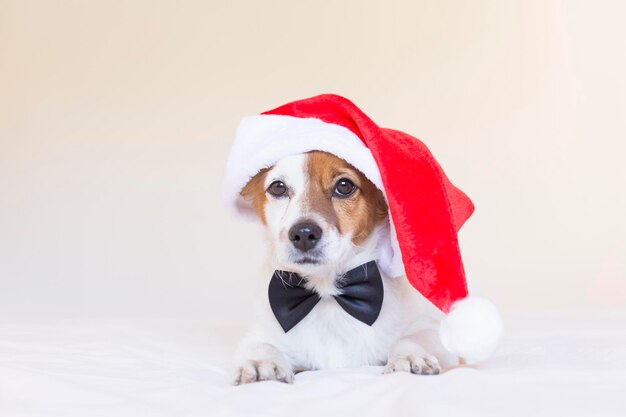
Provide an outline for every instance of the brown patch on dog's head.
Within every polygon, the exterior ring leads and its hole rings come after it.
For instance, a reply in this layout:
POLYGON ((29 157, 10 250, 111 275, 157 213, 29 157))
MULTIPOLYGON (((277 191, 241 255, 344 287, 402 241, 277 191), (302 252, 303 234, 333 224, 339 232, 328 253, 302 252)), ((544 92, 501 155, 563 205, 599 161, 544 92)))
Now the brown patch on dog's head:
POLYGON ((266 224, 265 211, 265 205, 267 202, 267 197, 264 183, 266 175, 269 169, 270 168, 265 168, 251 178, 241 191, 240 194, 251 206, 253 210, 263 223, 266 224))
POLYGON ((354 244, 360 244, 371 234, 375 227, 387 216, 388 207, 382 192, 358 170, 344 160, 326 152, 315 151, 308 153, 307 168, 309 185, 306 194, 306 203, 310 211, 319 214, 330 224, 336 227, 340 233, 352 233, 352 240, 354 244), (340 197, 333 194, 337 183, 340 179, 349 179, 357 188, 352 194, 346 197, 340 197))

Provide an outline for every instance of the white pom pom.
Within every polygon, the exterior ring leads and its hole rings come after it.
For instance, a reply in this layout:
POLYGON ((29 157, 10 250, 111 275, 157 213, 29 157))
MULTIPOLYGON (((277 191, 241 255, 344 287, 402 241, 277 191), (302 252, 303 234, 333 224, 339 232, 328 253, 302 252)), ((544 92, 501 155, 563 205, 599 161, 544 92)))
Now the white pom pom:
POLYGON ((487 299, 476 297, 468 297, 455 303, 448 314, 440 324, 439 333, 443 346, 450 352, 463 359, 468 363, 474 363, 488 357, 494 350, 499 340, 502 330, 502 322, 496 307, 487 299))

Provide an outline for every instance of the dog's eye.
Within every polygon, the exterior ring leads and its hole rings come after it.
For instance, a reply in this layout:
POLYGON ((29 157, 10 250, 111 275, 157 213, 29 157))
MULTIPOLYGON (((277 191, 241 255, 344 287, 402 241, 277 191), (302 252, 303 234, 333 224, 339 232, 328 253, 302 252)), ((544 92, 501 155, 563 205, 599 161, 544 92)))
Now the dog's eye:
POLYGON ((267 192, 268 192, 275 197, 280 197, 285 195, 287 190, 287 188, 283 181, 275 181, 270 184, 270 185, 267 190, 267 192))
POLYGON ((345 179, 341 179, 336 183, 333 195, 340 197, 347 197, 354 193, 357 188, 351 180, 343 178, 345 179))

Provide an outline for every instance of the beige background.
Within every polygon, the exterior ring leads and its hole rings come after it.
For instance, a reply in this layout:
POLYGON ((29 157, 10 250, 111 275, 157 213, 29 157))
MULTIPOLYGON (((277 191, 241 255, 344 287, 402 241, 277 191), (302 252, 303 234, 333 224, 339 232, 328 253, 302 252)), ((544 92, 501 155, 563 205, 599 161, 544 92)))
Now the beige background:
POLYGON ((0 315, 47 314, 200 315, 235 321, 248 315, 248 302, 259 294, 245 284, 252 281, 263 256, 261 233, 252 226, 231 221, 216 195, 237 118, 318 93, 335 92, 351 98, 381 125, 404 130, 425 140, 451 177, 476 202, 477 212, 462 230, 461 241, 467 270, 474 283, 506 311, 616 309, 626 304, 626 169, 624 162, 626 131, 626 8, 621 1, 547 1, 283 2, 48 1, 0 1, 0 315))

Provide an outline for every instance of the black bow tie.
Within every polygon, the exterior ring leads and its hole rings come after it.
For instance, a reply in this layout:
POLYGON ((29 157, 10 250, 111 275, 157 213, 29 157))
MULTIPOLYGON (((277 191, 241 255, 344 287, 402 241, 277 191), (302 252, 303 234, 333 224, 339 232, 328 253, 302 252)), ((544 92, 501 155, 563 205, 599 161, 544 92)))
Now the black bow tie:
MULTIPOLYGON (((347 272, 337 283, 340 293, 334 297, 338 304, 351 316, 364 323, 371 326, 377 319, 382 305, 384 293, 382 279, 375 261, 371 261, 347 272)), ((268 291, 271 308, 274 314, 284 331, 287 332, 302 320, 315 306, 321 299, 317 292, 307 289, 304 285, 305 279, 296 273, 277 270, 273 274, 268 291)))

